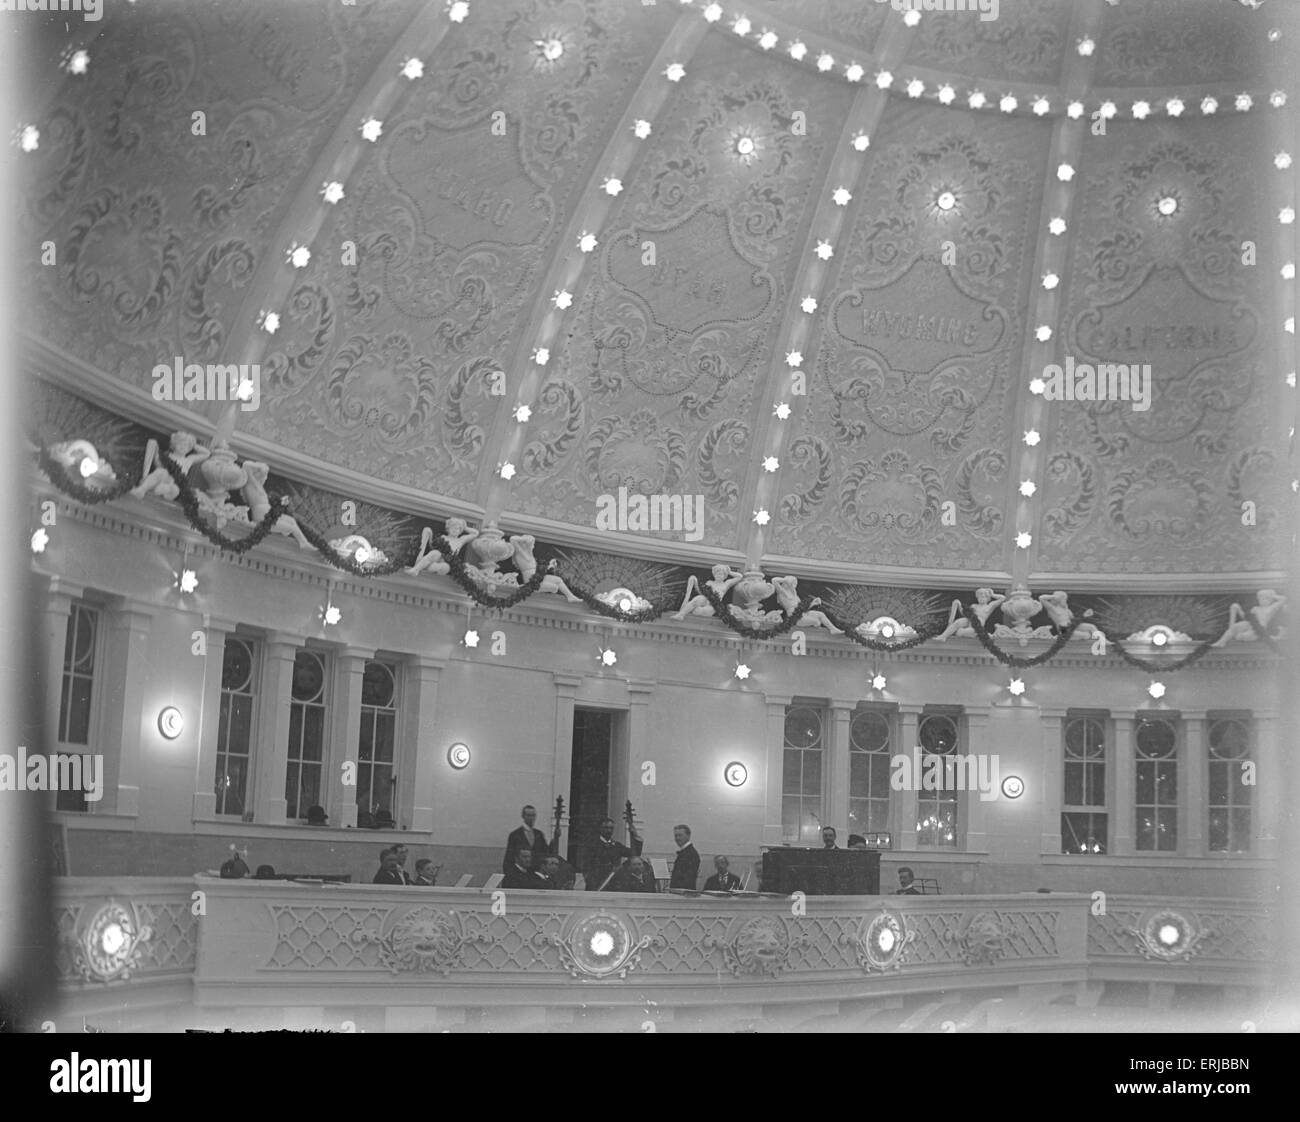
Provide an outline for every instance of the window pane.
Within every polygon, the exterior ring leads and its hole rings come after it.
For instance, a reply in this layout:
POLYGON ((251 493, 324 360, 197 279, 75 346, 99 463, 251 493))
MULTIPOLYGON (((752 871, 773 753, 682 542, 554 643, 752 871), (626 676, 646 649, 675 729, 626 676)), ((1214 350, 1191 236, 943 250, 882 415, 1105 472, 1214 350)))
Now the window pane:
POLYGON ((818 751, 810 751, 802 753, 804 758, 802 794, 820 796, 822 780, 821 776, 822 754, 818 751))
POLYGON ((1085 766, 1084 770, 1085 784, 1084 805, 1105 806, 1105 765, 1100 763, 1094 763, 1085 766))
POLYGON ((800 801, 798 797, 785 796, 782 801, 782 826, 783 838, 793 840, 799 838, 800 814, 800 801))
POLYGON ((1250 849, 1251 815, 1249 808, 1238 808, 1230 811, 1231 850, 1235 852, 1245 852, 1250 849))
POLYGON ((358 757, 360 761, 367 762, 372 759, 374 714, 372 710, 363 710, 361 715, 360 734, 358 750, 358 757))
POLYGON ((395 716, 391 712, 379 714, 376 724, 376 737, 375 758, 380 761, 390 763, 394 760, 395 727, 396 723, 395 716))
POLYGON ((1065 768, 1064 803, 1068 806, 1084 805, 1083 786, 1083 767, 1078 764, 1067 762, 1065 768))
POLYGON ((1229 801, 1229 777, 1227 767, 1212 761, 1209 766, 1208 787, 1208 793, 1209 803, 1214 806, 1226 805, 1229 801))
POLYGON ((1210 851, 1221 852, 1228 850, 1229 846, 1228 823, 1228 811, 1223 808, 1209 810, 1208 829, 1208 847, 1210 851))
POLYGON ((316 706, 308 706, 304 708, 303 725, 303 750, 302 754, 304 760, 318 761, 322 759, 324 717, 325 713, 323 708, 316 706))
POLYGON ((855 753, 850 759, 850 798, 867 798, 871 793, 871 772, 869 766, 870 758, 863 753, 855 753))
POLYGON ((785 741, 788 746, 799 747, 809 747, 819 743, 821 736, 821 722, 819 714, 813 709, 806 706, 790 708, 787 714, 785 725, 785 741))
POLYGON ((798 793, 801 789, 801 779, 802 771, 801 760, 802 752, 786 748, 783 758, 783 793, 798 793))
POLYGON ((1154 802, 1155 794, 1155 778, 1154 769, 1155 765, 1149 762, 1139 762, 1136 766, 1136 801, 1138 805, 1149 805, 1154 802))

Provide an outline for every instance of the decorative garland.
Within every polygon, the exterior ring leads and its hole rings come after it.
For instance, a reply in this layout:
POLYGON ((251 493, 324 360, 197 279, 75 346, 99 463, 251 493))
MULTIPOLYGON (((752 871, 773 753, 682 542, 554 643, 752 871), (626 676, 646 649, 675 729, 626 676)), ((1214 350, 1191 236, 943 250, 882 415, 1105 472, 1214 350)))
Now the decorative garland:
POLYGON ((138 483, 128 480, 120 479, 107 488, 91 488, 74 479, 68 472, 66 468, 52 457, 43 444, 38 446, 38 465, 54 485, 77 500, 88 505, 96 505, 115 500, 127 494, 138 483))
POLYGON ((467 565, 457 552, 453 552, 451 544, 445 536, 441 535, 431 543, 436 546, 448 563, 451 577, 478 603, 486 608, 508 608, 522 602, 539 589, 547 573, 539 567, 529 579, 521 585, 517 591, 506 596, 495 596, 485 591, 480 583, 469 574, 467 565))
POLYGON ((738 634, 750 639, 762 640, 776 637, 793 630, 804 613, 809 610, 815 597, 801 596, 794 613, 786 613, 785 609, 781 607, 782 621, 763 628, 756 628, 742 623, 735 618, 729 608, 706 583, 700 583, 697 587, 713 609, 716 618, 738 634))
MULTIPOLYGON (((271 498, 271 510, 243 537, 234 540, 209 526, 195 489, 169 454, 162 454, 158 461, 167 471, 178 489, 178 501, 191 525, 221 549, 237 554, 246 553, 266 539, 285 510, 288 500, 279 494, 271 498)), ((483 608, 502 609, 518 605, 539 590, 550 570, 539 567, 529 579, 507 596, 490 594, 443 535, 432 543, 442 554, 456 583, 483 608)), ((742 637, 755 640, 770 640, 791 632, 819 598, 803 595, 792 614, 781 608, 781 622, 758 628, 742 623, 707 584, 699 584, 700 592, 713 609, 714 617, 742 637)), ((37 464, 56 487, 83 504, 96 505, 122 498, 137 484, 122 479, 105 489, 90 488, 76 480, 38 443, 37 464)), ((298 522, 304 537, 328 564, 358 577, 387 576, 414 565, 416 553, 413 545, 402 559, 366 566, 338 553, 315 529, 298 522)), ((1065 647, 1083 620, 1075 616, 1046 651, 1032 657, 1013 656, 1000 649, 969 606, 963 612, 980 644, 1002 664, 1016 668, 1029 668, 1047 663, 1065 647)), ((905 651, 934 639, 945 629, 939 625, 928 626, 911 638, 893 642, 870 639, 822 606, 826 618, 855 644, 882 653, 905 651)), ((566 582, 586 607, 604 617, 631 623, 647 623, 662 617, 669 609, 655 605, 629 613, 606 604, 587 590, 566 582)), ((1193 665, 1214 648, 1214 641, 1202 641, 1190 654, 1161 665, 1128 653, 1121 643, 1097 629, 1127 663, 1150 673, 1169 672, 1193 665)), ((1282 653, 1271 635, 1248 613, 1243 616, 1261 641, 1277 654, 1282 653)))
POLYGON ((1029 668, 1045 663, 1055 656, 1071 639, 1081 620, 1073 617, 1069 624, 1061 630, 1049 649, 1037 656, 1027 658, 1008 654, 997 647, 979 619, 975 615, 971 606, 967 606, 964 611, 965 617, 971 625, 980 642, 999 662, 1014 668, 1029 668))
POLYGON ((233 539, 210 527, 205 520, 195 489, 191 486, 179 466, 171 458, 169 454, 162 453, 157 460, 167 471, 178 488, 180 503, 192 527, 205 535, 212 543, 225 550, 238 554, 246 553, 259 544, 270 534, 283 511, 284 497, 277 496, 265 516, 253 527, 246 537, 233 539))

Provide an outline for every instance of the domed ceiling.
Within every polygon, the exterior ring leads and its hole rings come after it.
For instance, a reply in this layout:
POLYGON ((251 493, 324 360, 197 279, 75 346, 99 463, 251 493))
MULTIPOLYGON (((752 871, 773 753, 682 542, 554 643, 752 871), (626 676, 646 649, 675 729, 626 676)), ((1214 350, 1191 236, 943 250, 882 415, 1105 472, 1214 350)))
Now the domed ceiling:
POLYGON ((825 578, 1060 581, 1100 588, 1226 587, 1268 579, 1290 556, 1293 299, 1294 226, 1278 219, 1294 203, 1292 174, 1275 166, 1293 117, 1271 94, 1285 86, 1292 13, 1235 0, 1002 0, 995 15, 875 0, 750 0, 722 5, 661 0, 510 0, 174 4, 140 2, 69 30, 90 57, 83 74, 48 60, 36 148, 24 155, 28 236, 57 245, 57 267, 32 267, 28 351, 33 370, 163 433, 220 407, 154 401, 151 372, 157 363, 258 363, 259 408, 239 414, 235 448, 268 459, 281 475, 412 513, 490 517, 556 544, 696 563, 743 556, 825 578), (1038 381, 1049 363, 1150 365, 1150 402, 1050 400, 1038 381), (596 521, 601 495, 702 495, 700 533, 610 531, 596 521))

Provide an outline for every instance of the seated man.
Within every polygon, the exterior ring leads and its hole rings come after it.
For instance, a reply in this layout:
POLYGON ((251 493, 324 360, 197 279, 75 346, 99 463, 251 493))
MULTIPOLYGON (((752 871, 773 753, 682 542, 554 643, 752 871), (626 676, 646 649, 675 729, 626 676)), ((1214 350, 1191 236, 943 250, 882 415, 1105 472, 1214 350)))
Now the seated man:
POLYGON ((435 886, 437 872, 440 867, 435 865, 431 859, 423 858, 416 861, 415 868, 416 875, 413 883, 418 886, 435 886))
POLYGON ((406 873, 401 868, 398 854, 392 846, 382 851, 380 857, 380 868, 373 878, 373 883, 388 885, 406 885, 410 883, 406 873))
POLYGON ((606 887, 607 891, 655 893, 657 889, 655 878, 647 862, 639 856, 634 856, 618 869, 606 887))
POLYGON ((572 865, 557 856, 547 856, 542 862, 542 874, 549 883, 550 888, 560 890, 572 890, 576 880, 576 871, 572 865))
POLYGON ((704 891, 734 891, 740 889, 741 882, 739 877, 729 872, 729 859, 723 855, 717 855, 714 859, 716 873, 708 878, 704 885, 704 891))
POLYGON ((921 887, 915 883, 913 872, 910 867, 900 867, 898 874, 900 887, 895 894, 900 895, 919 895, 923 894, 921 887))
POLYGON ((522 846, 515 850, 511 866, 501 883, 501 888, 517 890, 547 890, 552 886, 541 874, 532 868, 534 854, 530 848, 522 846))

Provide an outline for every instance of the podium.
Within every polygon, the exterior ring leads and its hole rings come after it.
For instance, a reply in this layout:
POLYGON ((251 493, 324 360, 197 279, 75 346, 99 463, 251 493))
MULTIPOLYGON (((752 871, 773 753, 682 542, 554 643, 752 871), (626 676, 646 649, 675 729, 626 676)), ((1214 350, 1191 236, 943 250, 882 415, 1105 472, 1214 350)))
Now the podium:
POLYGON ((852 850, 782 847, 767 850, 763 855, 762 878, 762 891, 786 894, 801 891, 808 895, 878 895, 880 852, 876 850, 852 850))

